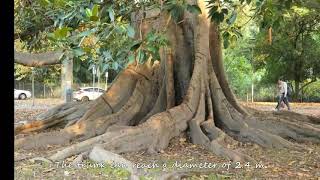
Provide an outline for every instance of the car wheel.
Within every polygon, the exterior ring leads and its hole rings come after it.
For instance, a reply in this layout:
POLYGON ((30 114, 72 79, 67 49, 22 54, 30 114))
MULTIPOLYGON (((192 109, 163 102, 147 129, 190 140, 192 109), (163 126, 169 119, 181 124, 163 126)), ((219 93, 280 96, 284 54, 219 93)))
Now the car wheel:
POLYGON ((90 100, 89 99, 87 96, 85 96, 81 98, 81 101, 85 102, 90 100))
POLYGON ((26 94, 22 94, 24 93, 20 94, 18 99, 23 100, 27 98, 26 94))

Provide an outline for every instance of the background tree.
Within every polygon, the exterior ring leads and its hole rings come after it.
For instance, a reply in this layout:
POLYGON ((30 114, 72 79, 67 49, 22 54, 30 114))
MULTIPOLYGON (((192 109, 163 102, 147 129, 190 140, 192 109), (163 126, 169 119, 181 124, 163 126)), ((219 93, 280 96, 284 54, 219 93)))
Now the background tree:
POLYGON ((283 77, 288 81, 294 81, 294 88, 295 98, 297 98, 303 88, 316 81, 319 76, 319 63, 320 65, 319 56, 319 30, 320 16, 316 11, 305 8, 293 7, 288 13, 284 14, 282 23, 277 25, 278 29, 273 34, 273 41, 271 45, 265 41, 266 32, 262 30, 258 36, 255 51, 255 63, 258 68, 266 68, 266 75, 264 78, 264 82, 269 83, 275 83, 279 77, 283 77))

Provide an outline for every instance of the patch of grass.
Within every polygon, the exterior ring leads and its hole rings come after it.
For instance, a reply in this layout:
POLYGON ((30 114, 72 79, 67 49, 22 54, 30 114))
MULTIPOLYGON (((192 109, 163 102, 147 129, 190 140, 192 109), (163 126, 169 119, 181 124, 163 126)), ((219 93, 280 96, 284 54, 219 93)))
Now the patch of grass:
POLYGON ((204 180, 202 179, 209 180, 223 180, 230 179, 233 177, 228 175, 215 174, 211 173, 207 175, 194 175, 190 177, 186 178, 189 180, 204 180))
POLYGON ((233 176, 228 175, 214 174, 209 174, 208 179, 209 180, 220 180, 229 179, 233 176))
POLYGON ((154 178, 153 177, 141 176, 140 175, 139 180, 153 180, 154 178))
MULTIPOLYGON (((105 163, 104 166, 105 167, 90 167, 85 169, 89 172, 87 173, 92 173, 96 175, 103 175, 109 178, 114 179, 128 179, 128 178, 131 174, 130 172, 123 168, 114 168, 109 165, 110 164, 105 163)), ((90 164, 95 164, 95 162, 91 161, 85 161, 85 163, 90 164)))

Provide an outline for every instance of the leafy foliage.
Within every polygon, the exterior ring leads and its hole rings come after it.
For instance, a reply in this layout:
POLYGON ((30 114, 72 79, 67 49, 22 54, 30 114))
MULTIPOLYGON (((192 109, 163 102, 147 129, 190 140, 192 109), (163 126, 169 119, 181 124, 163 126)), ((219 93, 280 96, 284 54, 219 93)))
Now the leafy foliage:
MULTIPOLYGON (((149 59, 156 60, 160 59, 158 52, 161 47, 170 46, 164 32, 156 31, 151 31, 144 38, 137 39, 138 34, 130 23, 130 16, 133 11, 158 8, 162 11, 168 12, 176 24, 182 23, 186 11, 196 15, 202 13, 197 5, 190 4, 185 0, 147 1, 142 0, 134 1, 123 0, 111 1, 87 0, 45 0, 33 1, 17 0, 14 7, 15 19, 15 38, 21 40, 21 45, 15 44, 20 50, 26 51, 40 52, 58 49, 63 49, 74 62, 74 72, 76 81, 88 81, 91 77, 90 71, 93 66, 98 67, 101 74, 111 70, 118 71, 125 67, 128 62, 135 61, 142 63, 149 59)), ((243 94, 248 87, 251 81, 259 82, 261 76, 264 84, 273 83, 276 77, 284 75, 290 80, 299 79, 300 83, 304 84, 319 78, 319 38, 319 11, 320 3, 314 0, 207 0, 211 21, 219 25, 225 51, 227 70, 231 80, 231 84, 243 94), (266 43, 267 30, 270 26, 273 30, 273 45, 266 43), (235 77, 243 77, 242 83, 235 77), (254 55, 252 58, 252 50, 254 50, 254 55), (251 79, 254 75, 257 79, 251 79)), ((20 67, 16 66, 16 78, 24 79, 31 71, 20 67)), ((46 70, 53 74, 51 70, 46 70)))
POLYGON ((165 11, 168 11, 173 18, 176 23, 180 22, 183 18, 184 12, 187 11, 194 14, 201 14, 201 9, 196 5, 189 4, 185 1, 187 0, 168 0, 164 2, 164 7, 163 7, 165 11))
POLYGON ((293 7, 284 17, 284 23, 280 24, 282 28, 277 30, 273 37, 274 40, 272 45, 265 42, 265 33, 263 30, 258 36, 255 50, 256 62, 255 62, 258 68, 266 68, 267 73, 263 80, 267 83, 274 82, 280 77, 285 77, 286 80, 291 81, 295 81, 296 91, 300 91, 299 84, 309 80, 316 81, 320 76, 319 70, 320 68, 320 63, 319 59, 320 55, 319 47, 320 17, 317 12, 310 11, 307 13, 301 13, 304 8, 293 7))

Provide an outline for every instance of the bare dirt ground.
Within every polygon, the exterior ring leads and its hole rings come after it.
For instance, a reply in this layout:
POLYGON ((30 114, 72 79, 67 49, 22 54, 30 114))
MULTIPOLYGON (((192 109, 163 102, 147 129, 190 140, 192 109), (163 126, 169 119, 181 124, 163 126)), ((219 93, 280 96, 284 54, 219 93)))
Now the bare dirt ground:
MULTIPOLYGON (((290 103, 291 111, 292 111, 303 114, 314 116, 316 117, 320 117, 320 103, 290 103)), ((263 111, 274 111, 277 104, 276 102, 256 102, 252 103, 241 103, 246 106, 247 106, 263 111)), ((287 110, 287 109, 286 105, 285 107, 280 110, 287 110)))
MULTIPOLYGON (((200 174, 197 173, 185 179, 211 179, 295 179, 313 179, 320 180, 320 144, 306 143, 302 144, 310 149, 309 151, 301 151, 264 149, 256 145, 248 143, 240 143, 237 145, 240 150, 255 158, 256 162, 241 163, 237 162, 230 162, 211 153, 196 145, 191 144, 186 134, 182 134, 181 136, 173 139, 170 143, 169 147, 160 153, 155 155, 150 155, 145 152, 140 152, 121 154, 126 158, 137 164, 136 167, 141 168, 150 173, 177 171, 205 171, 200 174), (198 168, 202 162, 202 165, 211 163, 211 167, 206 167, 198 168)), ((106 167, 94 167, 93 162, 87 161, 83 162, 86 168, 64 167, 76 157, 71 157, 62 162, 55 162, 52 164, 31 160, 27 158, 22 160, 16 161, 22 157, 42 157, 52 151, 55 147, 48 147, 47 149, 28 151, 19 150, 15 152, 16 163, 15 164, 15 179, 128 179, 129 173, 125 170, 106 165, 106 167)), ((32 120, 38 114, 58 104, 63 102, 58 99, 47 99, 41 100, 37 99, 32 107, 32 100, 21 101, 15 100, 15 122, 32 120)), ((320 103, 292 103, 292 111, 310 115, 320 117, 320 103)), ((273 111, 277 103, 270 103, 261 102, 257 103, 242 104, 264 111, 273 111)), ((147 175, 139 178, 141 179, 155 179, 147 175)))

